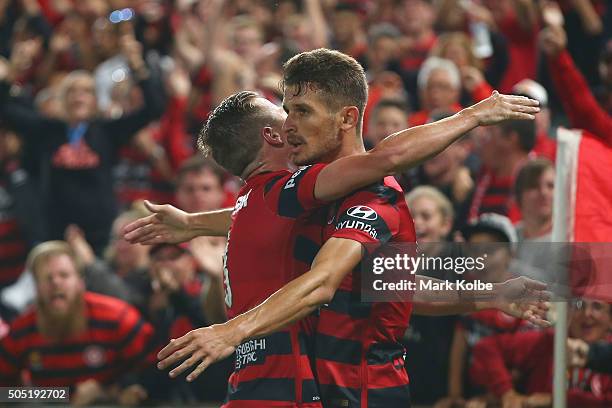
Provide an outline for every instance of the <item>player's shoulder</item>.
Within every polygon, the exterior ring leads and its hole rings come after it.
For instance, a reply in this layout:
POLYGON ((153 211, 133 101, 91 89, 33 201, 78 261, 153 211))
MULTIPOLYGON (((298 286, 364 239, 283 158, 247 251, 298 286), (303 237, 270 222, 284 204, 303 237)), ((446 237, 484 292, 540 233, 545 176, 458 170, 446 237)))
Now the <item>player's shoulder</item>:
POLYGON ((390 176, 378 182, 371 184, 356 191, 340 200, 341 204, 340 207, 357 203, 369 203, 375 205, 388 205, 395 206, 403 196, 403 192, 399 184, 395 179, 396 178, 390 176))

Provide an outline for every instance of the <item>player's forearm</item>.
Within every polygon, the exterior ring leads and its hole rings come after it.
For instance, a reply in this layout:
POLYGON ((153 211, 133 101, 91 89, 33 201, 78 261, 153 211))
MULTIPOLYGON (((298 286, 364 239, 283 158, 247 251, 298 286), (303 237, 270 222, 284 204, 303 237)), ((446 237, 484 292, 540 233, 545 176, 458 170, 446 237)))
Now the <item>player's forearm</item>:
POLYGON ((442 151, 465 133, 479 125, 473 108, 467 108, 449 118, 431 124, 415 127, 390 135, 369 152, 357 154, 341 158, 325 167, 320 173, 317 179, 314 194, 318 200, 332 201, 344 196, 358 189, 379 181, 385 176, 397 173, 417 165, 442 151))
POLYGON ((204 212, 189 214, 188 218, 189 230, 196 236, 226 236, 229 230, 232 221, 231 216, 234 208, 226 208, 220 210, 204 212))
POLYGON ((239 344, 249 339, 265 336, 275 332, 290 324, 307 316, 322 304, 329 302, 334 292, 326 287, 324 275, 310 271, 292 281, 276 292, 260 305, 226 323, 237 333, 240 339, 239 344))
POLYGON ((387 170, 389 174, 396 173, 416 166, 439 153, 465 134, 479 125, 478 120, 473 108, 466 108, 452 116, 429 124, 413 127, 393 134, 382 140, 371 152, 384 158, 388 166, 387 170))

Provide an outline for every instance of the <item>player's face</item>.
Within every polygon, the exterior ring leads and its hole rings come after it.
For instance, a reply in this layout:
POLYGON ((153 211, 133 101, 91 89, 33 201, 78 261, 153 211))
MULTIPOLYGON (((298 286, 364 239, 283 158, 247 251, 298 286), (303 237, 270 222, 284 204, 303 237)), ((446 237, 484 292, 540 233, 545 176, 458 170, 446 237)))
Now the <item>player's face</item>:
POLYGON ((570 336, 581 339, 589 343, 604 339, 609 331, 612 320, 610 314, 610 306, 608 303, 592 300, 579 300, 572 306, 572 315, 569 330, 570 336))
POLYGON ((74 311, 76 306, 81 303, 84 290, 84 283, 76 267, 70 257, 64 254, 59 254, 52 256, 40 265, 36 273, 36 281, 38 301, 40 307, 51 316, 56 317, 63 317, 74 311))
POLYGON ((340 125, 338 118, 338 112, 332 112, 331 109, 322 97, 319 91, 308 88, 296 96, 296 87, 286 87, 283 99, 283 106, 288 115, 283 128, 286 133, 288 142, 291 147, 290 158, 296 166, 305 165, 321 162, 328 162, 335 159, 341 148, 340 125))
POLYGON ((528 214, 539 217, 537 219, 550 219, 552 216, 552 212, 555 174, 554 169, 550 168, 543 172, 538 181, 537 185, 524 191, 521 198, 521 210, 524 214, 528 214))
POLYGON ((423 196, 414 200, 410 206, 410 210, 414 220, 417 240, 420 242, 439 242, 444 240, 450 229, 450 220, 446 220, 435 201, 428 197, 423 196))
POLYGON ((371 131, 368 136, 369 140, 375 145, 389 135, 407 128, 407 115, 401 110, 394 107, 385 107, 378 110, 371 123, 371 131))

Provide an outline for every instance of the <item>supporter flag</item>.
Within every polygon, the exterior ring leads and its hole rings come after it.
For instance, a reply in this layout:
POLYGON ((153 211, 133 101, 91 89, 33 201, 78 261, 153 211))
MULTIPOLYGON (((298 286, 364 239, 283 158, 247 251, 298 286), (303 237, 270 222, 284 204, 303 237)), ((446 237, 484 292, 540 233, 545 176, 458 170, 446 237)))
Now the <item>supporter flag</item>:
MULTIPOLYGON (((600 299, 612 303, 612 145, 607 145, 599 138, 587 132, 560 128, 558 132, 558 145, 556 169, 557 173, 555 189, 555 197, 553 221, 553 233, 554 241, 574 242, 574 253, 582 247, 589 255, 592 263, 591 274, 586 285, 578 290, 581 296, 600 299)), ((571 281, 575 284, 576 278, 572 276, 571 281)))

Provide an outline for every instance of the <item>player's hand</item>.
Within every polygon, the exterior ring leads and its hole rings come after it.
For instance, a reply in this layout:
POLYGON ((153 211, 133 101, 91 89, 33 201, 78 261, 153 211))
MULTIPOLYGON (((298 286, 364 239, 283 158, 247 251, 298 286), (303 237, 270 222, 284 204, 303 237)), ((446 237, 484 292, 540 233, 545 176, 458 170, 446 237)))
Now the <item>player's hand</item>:
POLYGON ((197 234, 191 231, 189 227, 189 214, 171 205, 155 205, 146 200, 144 202, 146 208, 154 214, 139 219, 125 226, 123 231, 125 240, 133 244, 138 243, 147 245, 151 245, 161 243, 179 243, 186 242, 194 238, 197 234))
POLYGON ((589 344, 583 341, 584 340, 568 338, 567 341, 568 366, 573 367, 584 367, 586 364, 589 351, 589 344))
POLYGON ((494 90, 491 96, 476 104, 469 108, 473 111, 480 126, 493 125, 508 120, 531 120, 536 119, 534 115, 540 111, 539 102, 535 100, 522 96, 508 95, 501 94, 494 90))
POLYGON ((231 329, 227 324, 220 324, 212 326, 196 329, 177 339, 170 340, 172 341, 158 353, 159 364, 157 365, 159 369, 164 369, 174 365, 178 362, 183 361, 180 365, 170 371, 170 377, 175 378, 186 370, 197 364, 197 366, 187 377, 187 381, 191 382, 197 378, 208 366, 231 355, 240 341, 237 337, 235 330, 231 329))
POLYGON ((546 284, 538 281, 521 276, 504 282, 496 286, 497 294, 497 298, 494 302, 494 306, 508 315, 526 320, 540 327, 548 327, 552 324, 545 319, 549 308, 550 293, 546 291, 546 284))

